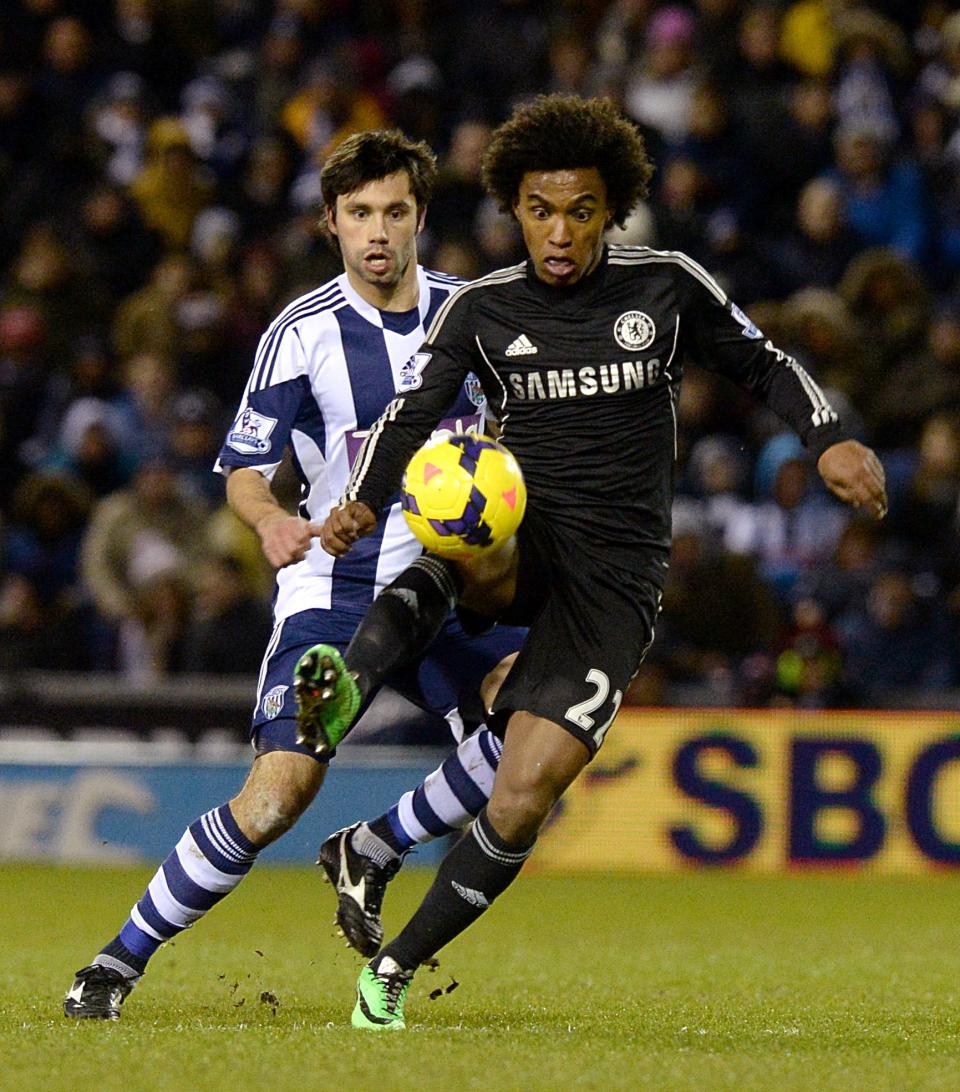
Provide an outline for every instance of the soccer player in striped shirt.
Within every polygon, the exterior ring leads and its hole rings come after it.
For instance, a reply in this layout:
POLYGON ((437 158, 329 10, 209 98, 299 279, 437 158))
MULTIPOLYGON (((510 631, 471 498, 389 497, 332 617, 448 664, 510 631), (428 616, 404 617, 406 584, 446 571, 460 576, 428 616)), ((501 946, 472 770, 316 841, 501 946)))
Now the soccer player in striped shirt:
MULTIPOLYGON (((427 146, 409 141, 398 131, 375 131, 351 137, 328 160, 321 175, 327 229, 340 248, 346 272, 287 306, 263 334, 249 382, 214 469, 227 476, 227 499, 233 510, 259 534, 266 558, 278 569, 273 631, 261 667, 251 731, 255 757, 249 776, 237 796, 193 821, 153 878, 118 933, 77 975, 63 1005, 67 1017, 119 1019, 121 1005, 161 944, 195 922, 241 882, 262 849, 288 830, 311 803, 323 782, 328 760, 300 741, 293 690, 294 666, 318 641, 344 649, 372 600, 412 563, 424 587, 455 601, 445 569, 425 556, 406 528, 398 502, 387 507, 375 530, 349 558, 334 559, 316 541, 322 520, 343 491, 362 440, 397 392, 418 383, 411 360, 437 310, 460 282, 417 265, 416 245, 437 169, 427 146), (271 492, 271 479, 288 447, 301 482, 301 502, 296 517, 282 509, 271 492)), ((428 653, 386 681, 421 707, 447 718, 460 746, 439 768, 381 818, 339 831, 322 845, 320 861, 338 888, 338 919, 351 943, 371 955, 383 938, 379 915, 384 888, 410 846, 464 825, 480 811, 489 796, 502 745, 484 727, 467 734, 460 710, 520 645, 524 631, 501 626, 469 638, 451 616, 428 653)), ((475 379, 467 378, 440 427, 460 431, 479 426, 485 404, 475 379)))

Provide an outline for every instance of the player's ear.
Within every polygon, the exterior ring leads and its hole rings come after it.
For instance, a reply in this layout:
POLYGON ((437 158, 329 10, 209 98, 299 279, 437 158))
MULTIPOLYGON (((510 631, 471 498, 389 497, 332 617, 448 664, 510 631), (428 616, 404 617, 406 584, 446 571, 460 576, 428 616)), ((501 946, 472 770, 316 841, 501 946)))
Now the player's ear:
POLYGON ((424 229, 427 210, 427 206, 419 207, 418 205, 417 214, 417 226, 416 231, 418 235, 424 229))
POLYGON ((336 237, 337 233, 336 228, 335 207, 327 205, 324 208, 324 221, 331 236, 336 237))

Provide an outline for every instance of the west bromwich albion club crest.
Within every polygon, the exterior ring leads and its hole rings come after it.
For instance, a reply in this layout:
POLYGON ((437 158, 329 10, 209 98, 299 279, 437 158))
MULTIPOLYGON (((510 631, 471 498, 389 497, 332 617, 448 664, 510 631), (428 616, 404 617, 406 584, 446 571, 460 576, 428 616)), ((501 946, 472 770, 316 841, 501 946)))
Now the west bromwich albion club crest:
POLYGON ((619 316, 614 325, 614 336, 621 347, 628 350, 637 351, 648 348, 653 342, 656 336, 656 328, 654 322, 646 313, 638 311, 628 311, 619 316))
POLYGON ((478 378, 471 373, 464 382, 464 388, 468 397, 472 404, 478 407, 482 407, 485 402, 485 396, 482 387, 478 378))
POLYGON ((270 720, 275 719, 282 710, 284 702, 284 694, 290 688, 286 685, 279 685, 272 688, 264 697, 262 701, 262 708, 264 716, 270 720))

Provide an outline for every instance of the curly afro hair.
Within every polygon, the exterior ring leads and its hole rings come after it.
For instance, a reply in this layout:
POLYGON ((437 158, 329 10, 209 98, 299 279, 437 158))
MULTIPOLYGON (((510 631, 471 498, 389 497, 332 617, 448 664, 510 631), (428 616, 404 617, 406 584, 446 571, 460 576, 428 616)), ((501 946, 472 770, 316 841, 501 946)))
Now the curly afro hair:
POLYGON ((621 227, 639 200, 646 196, 653 166, 647 155, 642 138, 635 128, 609 100, 598 98, 585 99, 569 94, 540 95, 516 110, 494 133, 483 160, 483 181, 488 193, 496 199, 503 211, 512 212, 519 193, 522 178, 526 173, 596 167, 603 179, 614 222, 621 227))

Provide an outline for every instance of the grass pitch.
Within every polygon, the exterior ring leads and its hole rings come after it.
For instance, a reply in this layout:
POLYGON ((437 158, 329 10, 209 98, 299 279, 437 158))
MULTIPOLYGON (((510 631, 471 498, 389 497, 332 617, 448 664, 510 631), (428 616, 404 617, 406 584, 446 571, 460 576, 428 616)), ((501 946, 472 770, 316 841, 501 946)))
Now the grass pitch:
MULTIPOLYGON (((259 869, 202 923, 157 953, 148 975, 128 1000, 120 1024, 67 1023, 60 1002, 74 972, 112 935, 149 878, 150 870, 102 870, 8 865, 0 868, 0 1087, 18 1090, 302 1090, 563 1089, 955 1089, 960 1086, 960 953, 957 909, 960 877, 897 879, 847 875, 763 877, 716 872, 652 877, 523 877, 484 919, 442 954, 439 971, 418 975, 407 1001, 408 1032, 385 1035, 355 1032, 348 1025, 359 959, 332 934, 332 895, 314 870, 259 869), (428 999, 457 979, 457 989, 428 999)), ((409 869, 391 885, 386 906, 388 933, 404 921, 429 881, 429 875, 409 869)))

